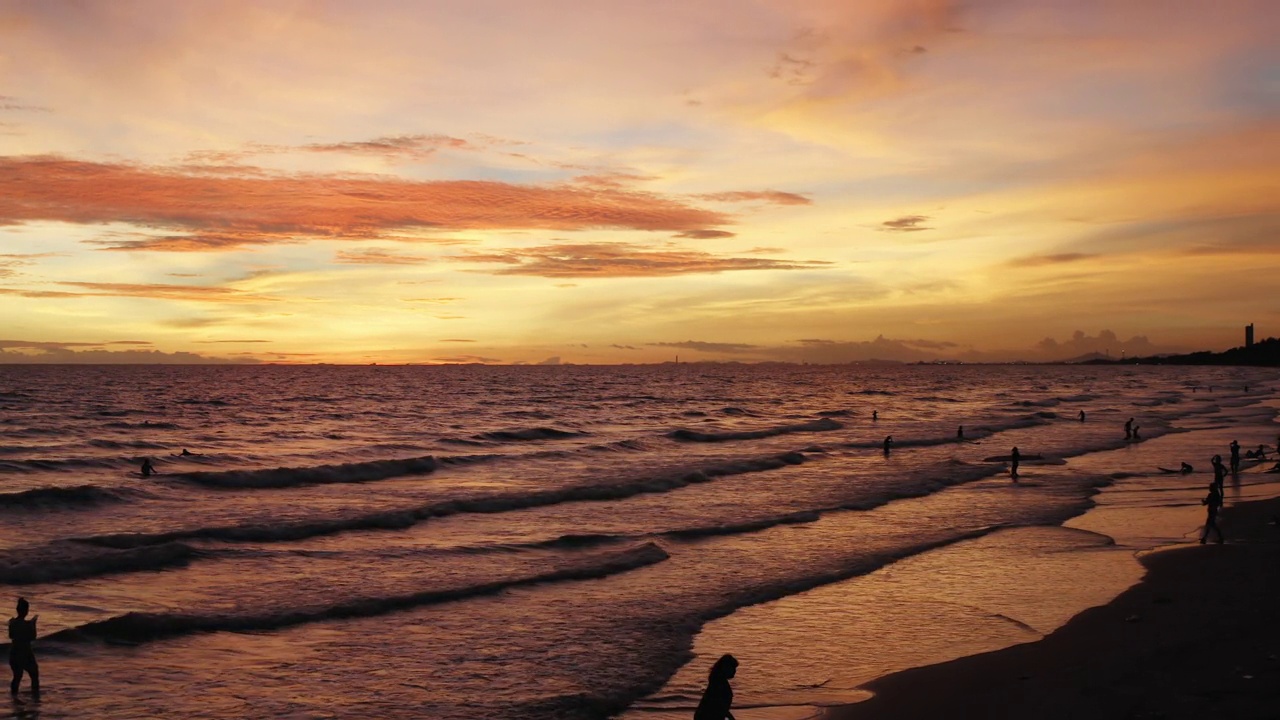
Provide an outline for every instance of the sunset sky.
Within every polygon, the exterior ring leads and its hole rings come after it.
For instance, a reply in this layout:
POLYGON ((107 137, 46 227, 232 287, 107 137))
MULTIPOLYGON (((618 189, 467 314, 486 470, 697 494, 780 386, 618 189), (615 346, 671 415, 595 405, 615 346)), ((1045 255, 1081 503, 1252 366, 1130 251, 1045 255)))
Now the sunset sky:
POLYGON ((646 0, 170 2, 0 0, 0 362, 32 358, 154 361, 211 358, 289 362, 653 362, 681 360, 1043 359, 1105 349, 1117 354, 1234 347, 1251 321, 1260 337, 1280 334, 1280 14, 1275 0, 646 0))

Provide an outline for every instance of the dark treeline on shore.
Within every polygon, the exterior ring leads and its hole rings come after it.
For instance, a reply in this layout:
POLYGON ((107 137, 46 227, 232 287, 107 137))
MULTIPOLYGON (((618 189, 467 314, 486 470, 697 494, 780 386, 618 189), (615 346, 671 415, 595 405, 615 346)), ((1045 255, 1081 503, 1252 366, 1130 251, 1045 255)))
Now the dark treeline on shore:
POLYGON ((1280 339, 1268 338, 1248 347, 1241 346, 1221 352, 1202 351, 1187 354, 1130 358, 1118 360, 1104 359, 1092 359, 1083 364, 1154 364, 1177 365, 1224 365, 1280 367, 1280 339))

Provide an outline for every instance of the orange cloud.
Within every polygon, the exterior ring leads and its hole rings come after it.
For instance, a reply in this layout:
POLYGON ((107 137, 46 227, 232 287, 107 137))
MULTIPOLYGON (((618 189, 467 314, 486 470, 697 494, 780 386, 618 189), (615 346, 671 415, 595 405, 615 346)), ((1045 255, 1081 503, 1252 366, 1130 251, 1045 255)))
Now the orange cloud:
POLYGON ((368 175, 281 175, 244 177, 186 173, 140 166, 75 161, 54 157, 0 157, 0 225, 36 221, 58 221, 82 224, 120 222, 182 234, 113 242, 108 248, 124 250, 213 251, 286 240, 319 238, 366 239, 386 237, 388 233, 414 229, 529 229, 576 230, 591 228, 620 228, 651 231, 687 231, 728 223, 728 216, 654 194, 595 187, 517 185, 493 181, 416 181, 368 175))
POLYGON ((378 248, 354 250, 341 250, 337 252, 334 259, 338 263, 359 264, 399 265, 418 264, 431 261, 428 257, 395 254, 387 250, 378 248))
POLYGON ((532 248, 504 250, 491 253, 469 253, 452 258, 462 261, 506 264, 510 266, 493 272, 499 275, 529 275, 552 278, 577 277, 647 277, 720 272, 738 270, 779 270, 810 269, 831 264, 824 261, 799 261, 791 262, 757 258, 718 257, 704 252, 681 250, 639 250, 634 244, 561 244, 532 248))
POLYGON ((674 237, 692 239, 713 239, 733 237, 737 235, 732 232, 716 230, 699 229, 681 232, 674 235, 674 237))
POLYGON ((131 297, 223 303, 252 302, 275 300, 268 296, 248 294, 233 288, 210 286, 198 286, 167 284, 134 284, 62 281, 59 285, 81 288, 85 291, 63 291, 29 290, 14 288, 0 288, 0 293, 35 298, 119 297, 131 297))

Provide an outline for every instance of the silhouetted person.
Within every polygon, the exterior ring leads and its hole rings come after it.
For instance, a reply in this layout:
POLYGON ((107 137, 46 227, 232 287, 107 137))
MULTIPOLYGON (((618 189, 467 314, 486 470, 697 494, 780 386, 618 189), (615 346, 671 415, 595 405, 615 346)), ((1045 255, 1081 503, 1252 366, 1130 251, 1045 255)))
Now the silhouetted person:
POLYGON ((873 410, 872 418, 874 422, 878 420, 878 412, 877 410, 873 410))
POLYGON ((148 477, 155 473, 156 471, 149 458, 144 458, 141 468, 141 473, 144 477, 148 477))
POLYGON ((1261 444, 1260 443, 1256 451, 1256 458, 1260 460, 1266 460, 1266 452, 1265 445, 1261 444))
POLYGON ((183 456, 190 456, 193 454, 186 449, 187 448, 183 448, 180 454, 183 456))
POLYGON ((1011 477, 1014 482, 1017 482, 1019 476, 1018 473, 1018 469, 1021 455, 1019 450, 1015 445, 1011 452, 1011 477))
POLYGON ((1081 410, 1079 413, 1079 421, 1081 422, 1085 422, 1086 416, 1085 410, 1081 410))
POLYGON ((1232 473, 1238 473, 1240 465, 1240 447, 1237 441, 1233 440, 1230 445, 1230 469, 1232 473))
POLYGON ((964 440, 964 430, 963 425, 959 425, 957 432, 957 440, 962 441, 964 440))
POLYGON ((1223 491, 1227 470, 1223 463, 1220 455, 1214 455, 1211 461, 1213 468, 1215 478, 1214 482, 1221 494, 1223 491))
POLYGON ((1136 441, 1141 439, 1139 434, 1140 426, 1135 425, 1132 430, 1132 440, 1136 441))
POLYGON ((733 691, 728 681, 734 677, 739 663, 731 654, 725 654, 714 663, 709 672, 707 688, 694 714, 694 720, 735 720, 731 710, 733 691))
POLYGON ((9 653, 9 663, 13 673, 11 684, 11 694, 16 697, 24 672, 30 675, 33 696, 39 697, 39 669, 32 648, 32 643, 36 637, 38 616, 34 616, 29 620, 25 619, 29 609, 29 604, 25 598, 19 598, 16 607, 17 616, 8 621, 8 635, 11 642, 9 653))
POLYGON ((1133 437, 1133 428, 1134 418, 1130 418, 1124 425, 1125 435, 1126 440, 1131 440, 1133 437))
POLYGON ((1202 501, 1202 505, 1206 506, 1207 514, 1203 532, 1200 541, 1200 545, 1205 543, 1211 529, 1217 534, 1217 543, 1221 544, 1223 540, 1223 535, 1216 522, 1217 514, 1222 505, 1222 495, 1216 483, 1209 485, 1209 493, 1202 501))
POLYGON ((891 435, 885 438, 883 442, 883 451, 885 455, 889 454, 893 445, 893 440, 891 435))
POLYGON ((1186 462, 1181 462, 1180 472, 1183 474, 1189 474, 1195 471, 1192 465, 1186 462))

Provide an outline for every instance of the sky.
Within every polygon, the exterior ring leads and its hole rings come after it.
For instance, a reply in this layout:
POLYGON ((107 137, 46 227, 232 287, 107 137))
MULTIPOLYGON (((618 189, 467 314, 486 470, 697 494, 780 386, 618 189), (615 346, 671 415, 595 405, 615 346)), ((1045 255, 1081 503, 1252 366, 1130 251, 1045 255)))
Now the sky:
POLYGON ((444 363, 639 363, 671 361, 1047 360, 1095 352, 1133 355, 1237 347, 1251 321, 1261 339, 1280 329, 1280 15, 1273 0, 657 0, 285 1, 0 0, 0 361, 444 363))

